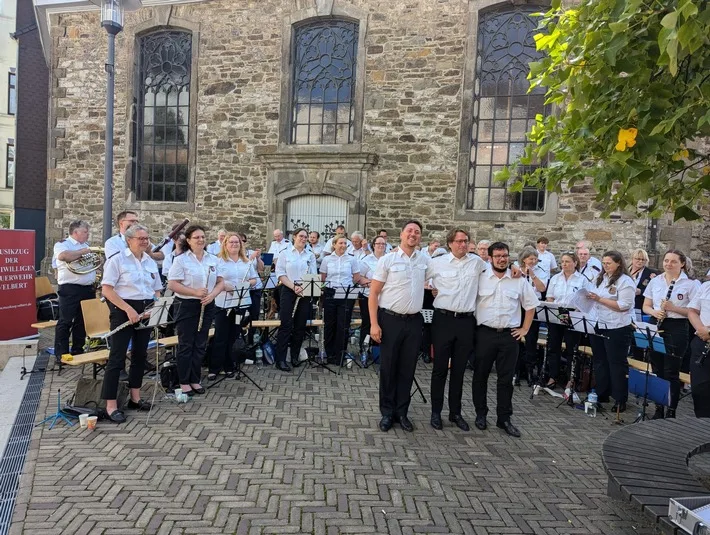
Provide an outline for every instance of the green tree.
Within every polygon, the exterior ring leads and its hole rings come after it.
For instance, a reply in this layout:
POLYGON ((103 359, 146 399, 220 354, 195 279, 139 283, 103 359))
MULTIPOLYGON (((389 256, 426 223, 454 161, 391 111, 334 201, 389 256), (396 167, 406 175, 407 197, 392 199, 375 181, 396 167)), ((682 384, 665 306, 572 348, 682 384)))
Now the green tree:
POLYGON ((521 192, 524 185, 542 186, 556 192, 587 179, 593 180, 598 200, 606 206, 604 216, 615 210, 631 210, 655 217, 672 210, 676 219, 697 219, 697 203, 710 192, 710 157, 701 142, 710 136, 710 3, 706 0, 584 0, 569 10, 562 7, 560 0, 553 0, 551 7, 540 19, 541 33, 535 36, 537 48, 546 53, 545 59, 530 64, 531 89, 545 86, 547 103, 554 104, 557 112, 546 117, 539 115, 529 135, 531 142, 520 161, 499 173, 497 178, 504 181, 516 176, 518 163, 530 165, 550 154, 553 158, 549 165, 519 179, 510 189, 521 192))

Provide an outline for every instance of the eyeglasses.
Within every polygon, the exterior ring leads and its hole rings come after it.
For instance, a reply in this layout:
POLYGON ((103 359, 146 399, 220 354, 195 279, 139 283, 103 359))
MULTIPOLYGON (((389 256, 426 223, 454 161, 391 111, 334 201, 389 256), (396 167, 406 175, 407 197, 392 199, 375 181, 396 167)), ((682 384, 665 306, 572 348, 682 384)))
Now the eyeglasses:
POLYGON ((149 242, 150 238, 148 237, 134 237, 130 239, 132 239, 137 240, 141 242, 149 242))
POLYGON ((492 255, 492 258, 495 259, 508 259, 510 255, 508 254, 504 254, 506 255, 492 255))
POLYGON ((453 243, 461 244, 465 244, 469 243, 470 240, 468 239, 461 239, 457 240, 453 240, 453 243))

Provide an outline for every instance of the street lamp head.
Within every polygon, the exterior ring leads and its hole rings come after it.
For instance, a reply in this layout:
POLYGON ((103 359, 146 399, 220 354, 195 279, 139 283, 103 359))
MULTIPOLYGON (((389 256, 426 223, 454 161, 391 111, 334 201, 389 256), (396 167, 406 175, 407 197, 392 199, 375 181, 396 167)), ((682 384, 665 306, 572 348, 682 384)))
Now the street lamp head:
POLYGON ((123 29, 124 21, 124 13, 127 11, 133 11, 141 8, 141 0, 92 0, 93 3, 100 4, 101 10, 101 25, 105 28, 108 33, 116 35, 123 29))

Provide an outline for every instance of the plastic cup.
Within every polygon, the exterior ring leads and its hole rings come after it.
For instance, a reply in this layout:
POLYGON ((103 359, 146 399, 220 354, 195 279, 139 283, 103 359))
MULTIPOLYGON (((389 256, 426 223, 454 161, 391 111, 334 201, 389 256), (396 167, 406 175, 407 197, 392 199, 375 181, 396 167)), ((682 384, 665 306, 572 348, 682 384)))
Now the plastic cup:
POLYGON ((93 430, 96 428, 98 417, 96 416, 88 416, 87 419, 87 426, 89 430, 93 430))
POLYGON ((176 390, 175 388, 174 394, 177 399, 179 399, 180 396, 183 392, 181 388, 177 388, 176 390))
POLYGON ((87 414, 80 414, 79 416, 79 420, 80 428, 87 428, 87 422, 89 415, 87 414))

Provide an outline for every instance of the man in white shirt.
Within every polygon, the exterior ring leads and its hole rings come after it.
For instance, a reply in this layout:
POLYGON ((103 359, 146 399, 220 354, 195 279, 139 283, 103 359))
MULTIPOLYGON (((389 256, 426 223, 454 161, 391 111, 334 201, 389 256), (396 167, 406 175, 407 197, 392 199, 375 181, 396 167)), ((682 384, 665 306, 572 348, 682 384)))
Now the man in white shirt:
POLYGON ((446 254, 447 252, 445 248, 441 247, 440 239, 436 236, 432 236, 428 243, 428 246, 421 250, 425 255, 432 259, 446 254))
POLYGON ((369 252, 364 243, 364 238, 363 234, 359 231, 354 231, 351 236, 351 245, 346 252, 353 255, 358 262, 362 259, 362 257, 368 254, 369 252))
POLYGON ((274 263, 279 255, 279 254, 287 249, 290 245, 289 240, 285 239, 282 230, 276 228, 273 232, 273 240, 270 245, 268 253, 274 255, 274 263))
POLYGON ((441 417, 444 399, 444 393, 449 366, 451 370, 451 376, 449 380, 449 421, 454 423, 460 430, 469 431, 469 426, 460 413, 465 369, 469 356, 473 350, 476 321, 475 316, 476 300, 479 276, 487 267, 486 263, 477 256, 468 254, 469 235, 467 231, 459 228, 447 233, 447 244, 451 252, 439 256, 431 261, 427 270, 426 279, 431 280, 436 292, 432 325, 432 336, 435 357, 432 371, 431 388, 432 413, 430 423, 433 428, 439 430, 443 428, 441 417))
POLYGON ((506 243, 496 242, 489 247, 492 268, 480 274, 476 307, 478 327, 476 333, 476 342, 473 383, 473 400, 476 411, 476 427, 481 430, 487 429, 487 394, 488 378, 495 362, 497 372, 497 426, 513 437, 519 437, 520 433, 510 420, 512 413, 513 378, 518 357, 519 343, 530 329, 536 308, 540 303, 532 286, 525 278, 513 279, 509 267, 509 248, 506 243), (521 327, 521 308, 526 311, 521 327))
POLYGON ((549 245, 549 239, 543 235, 536 241, 536 247, 538 254, 538 266, 546 272, 548 278, 552 276, 552 272, 558 268, 555 256, 550 252, 546 250, 549 245))
POLYGON ((415 428, 407 416, 419 349, 421 343, 423 320, 421 313, 426 272, 430 259, 415 249, 421 241, 422 224, 412 220, 405 223, 401 231, 398 251, 387 254, 378 261, 371 283, 368 304, 371 323, 370 334, 373 341, 381 343, 379 404, 382 418, 379 424, 380 431, 388 432, 397 418, 403 430, 410 432, 415 428))
POLYGON ((71 355, 82 354, 86 335, 81 306, 81 301, 96 298, 95 285, 96 274, 94 271, 81 275, 73 273, 68 269, 68 264, 91 252, 88 245, 89 227, 87 222, 80 220, 72 222, 69 227, 69 237, 55 244, 53 254, 53 262, 56 266, 59 302, 59 318, 56 326, 54 347, 56 362, 61 362, 61 356, 70 352, 69 343, 70 335, 72 340, 71 349, 71 355))
MULTIPOLYGON (((104 253, 107 260, 117 253, 123 251, 127 246, 124 234, 127 229, 131 226, 139 223, 138 214, 130 210, 126 210, 121 212, 117 215, 116 220, 119 230, 119 234, 111 237, 105 242, 104 249, 104 253)), ((152 242, 145 253, 157 262, 164 260, 164 254, 162 250, 153 252, 155 246, 152 242)))
POLYGON ((490 263, 490 258, 488 253, 488 249, 491 244, 490 240, 480 240, 477 245, 475 253, 485 262, 490 263))
POLYGON ((579 259, 579 273, 586 278, 587 281, 595 281, 602 270, 601 262, 597 259, 590 256, 590 250, 585 246, 577 248, 577 255, 579 259))
POLYGON ((227 234, 227 230, 223 228, 218 231, 218 237, 216 241, 209 244, 206 248, 207 252, 216 256, 220 251, 222 243, 227 234))

